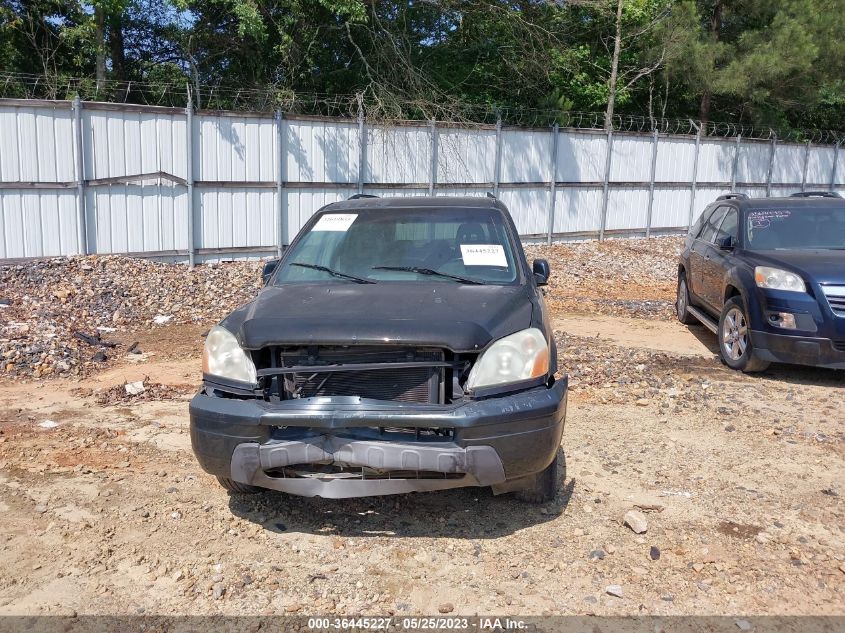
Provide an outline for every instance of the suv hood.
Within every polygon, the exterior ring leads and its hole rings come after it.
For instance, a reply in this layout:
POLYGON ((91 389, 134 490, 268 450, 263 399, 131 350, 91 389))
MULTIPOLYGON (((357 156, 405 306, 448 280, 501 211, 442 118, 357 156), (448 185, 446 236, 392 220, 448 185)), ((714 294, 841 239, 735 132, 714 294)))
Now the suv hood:
POLYGON ((802 274, 804 278, 820 284, 845 284, 845 250, 781 250, 759 251, 753 252, 754 257, 762 264, 777 267, 783 267, 802 274))
POLYGON ((482 286, 441 283, 414 282, 367 284, 342 283, 322 284, 295 284, 265 287, 253 302, 236 310, 221 324, 236 334, 243 347, 255 350, 268 345, 335 345, 396 343, 409 345, 445 347, 455 351, 477 351, 493 340, 531 326, 532 305, 527 286, 482 286))

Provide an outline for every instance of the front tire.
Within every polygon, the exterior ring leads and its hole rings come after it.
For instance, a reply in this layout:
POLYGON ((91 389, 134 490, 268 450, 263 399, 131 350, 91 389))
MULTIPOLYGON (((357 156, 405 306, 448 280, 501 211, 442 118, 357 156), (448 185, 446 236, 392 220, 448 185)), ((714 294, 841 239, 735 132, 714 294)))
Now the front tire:
POLYGON ((678 280, 676 302, 676 316, 681 323, 687 325, 692 325, 697 323, 698 321, 689 311, 690 302, 688 286, 685 272, 680 272, 678 280))
POLYGON ((241 494, 257 494, 263 490, 258 487, 241 483, 225 477, 218 476, 217 479, 220 485, 225 489, 230 492, 241 494))
POLYGON ((759 359, 755 355, 748 318, 741 297, 734 296, 725 303, 720 317, 718 332, 720 354, 724 363, 733 369, 749 373, 764 371, 771 363, 759 359))
POLYGON ((530 487, 520 490, 515 493, 517 499, 524 502, 534 504, 541 504, 553 501, 558 491, 560 480, 565 477, 566 468, 565 457, 562 449, 559 449, 554 459, 548 467, 536 475, 534 481, 530 487))

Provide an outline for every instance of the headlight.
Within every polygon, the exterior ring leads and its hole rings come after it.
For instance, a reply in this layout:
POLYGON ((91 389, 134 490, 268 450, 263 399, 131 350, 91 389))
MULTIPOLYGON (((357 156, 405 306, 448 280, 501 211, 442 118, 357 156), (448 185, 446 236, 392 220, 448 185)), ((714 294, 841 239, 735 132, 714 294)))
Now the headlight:
POLYGON ((763 266, 759 266, 755 268, 755 280, 758 287, 779 290, 799 292, 806 292, 806 287, 804 281, 796 274, 785 270, 763 266))
POLYGON ((253 384, 257 382, 255 366, 249 356, 240 346, 236 338, 231 332, 220 326, 215 326, 209 332, 206 338, 203 356, 203 373, 228 379, 253 384))
POLYGON ((530 328, 502 338, 491 345, 478 359, 470 372, 466 387, 472 389, 512 383, 546 375, 549 370, 549 356, 548 345, 541 331, 535 328, 530 328))

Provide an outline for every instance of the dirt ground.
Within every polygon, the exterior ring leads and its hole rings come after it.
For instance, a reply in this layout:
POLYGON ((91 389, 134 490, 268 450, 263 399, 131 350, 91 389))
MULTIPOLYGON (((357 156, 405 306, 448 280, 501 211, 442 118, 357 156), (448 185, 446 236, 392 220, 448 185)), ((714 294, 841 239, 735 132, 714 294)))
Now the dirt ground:
POLYGON ((649 283, 644 297, 628 285, 596 284, 585 278, 582 283, 549 288, 563 368, 573 383, 564 440, 567 468, 557 500, 539 508, 479 489, 341 501, 295 498, 269 492, 255 496, 229 495, 197 465, 189 449, 187 404, 199 378, 201 335, 207 324, 177 325, 118 334, 123 343, 139 341, 144 354, 120 358, 102 372, 80 378, 0 382, 0 614, 275 614, 279 613, 396 614, 667 614, 680 615, 845 614, 845 414, 843 373, 779 365, 753 378, 729 371, 716 359, 713 336, 701 327, 686 328, 671 320, 672 280, 649 283), (638 535, 623 524, 623 515, 634 508, 646 515, 648 531, 638 535), (132 398, 122 396, 124 383, 147 378, 148 393, 132 398), (606 592, 617 584, 621 598, 606 592))

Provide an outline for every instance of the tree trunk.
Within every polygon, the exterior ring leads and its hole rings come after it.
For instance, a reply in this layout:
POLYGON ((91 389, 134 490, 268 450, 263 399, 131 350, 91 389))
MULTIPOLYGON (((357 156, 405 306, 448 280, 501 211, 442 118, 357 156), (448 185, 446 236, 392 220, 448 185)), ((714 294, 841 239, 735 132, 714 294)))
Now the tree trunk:
POLYGON ((127 75, 126 68, 126 61, 124 37, 122 30, 122 20, 123 16, 120 12, 116 12, 109 16, 109 46, 112 65, 112 70, 115 78, 122 81, 126 80, 127 75))
POLYGON ((699 119, 702 125, 705 126, 709 120, 712 98, 712 93, 708 87, 702 94, 699 111, 699 119))
MULTIPOLYGON (((714 43, 720 39, 720 33, 722 25, 722 19, 723 5, 721 0, 714 4, 713 12, 711 15, 709 26, 709 36, 714 43)), ((708 84, 705 88, 701 98, 699 113, 699 118, 704 128, 709 120, 712 104, 712 90, 709 84, 713 81, 708 78, 708 84)))
POLYGON ((648 108, 648 113, 651 129, 652 130, 656 129, 655 125, 656 121, 655 122, 653 103, 654 83, 654 77, 652 74, 649 78, 648 108))
POLYGON ((95 37, 96 55, 96 81, 98 90, 102 87, 105 80, 105 39, 104 16, 104 9, 100 6, 95 4, 94 11, 95 37))
POLYGON ((617 6, 615 26, 616 27, 612 60, 611 73, 608 88, 608 101, 605 119, 605 129, 609 131, 612 130, 612 126, 617 88, 618 72, 619 60, 621 49, 622 12, 624 0, 617 0, 617 6))

